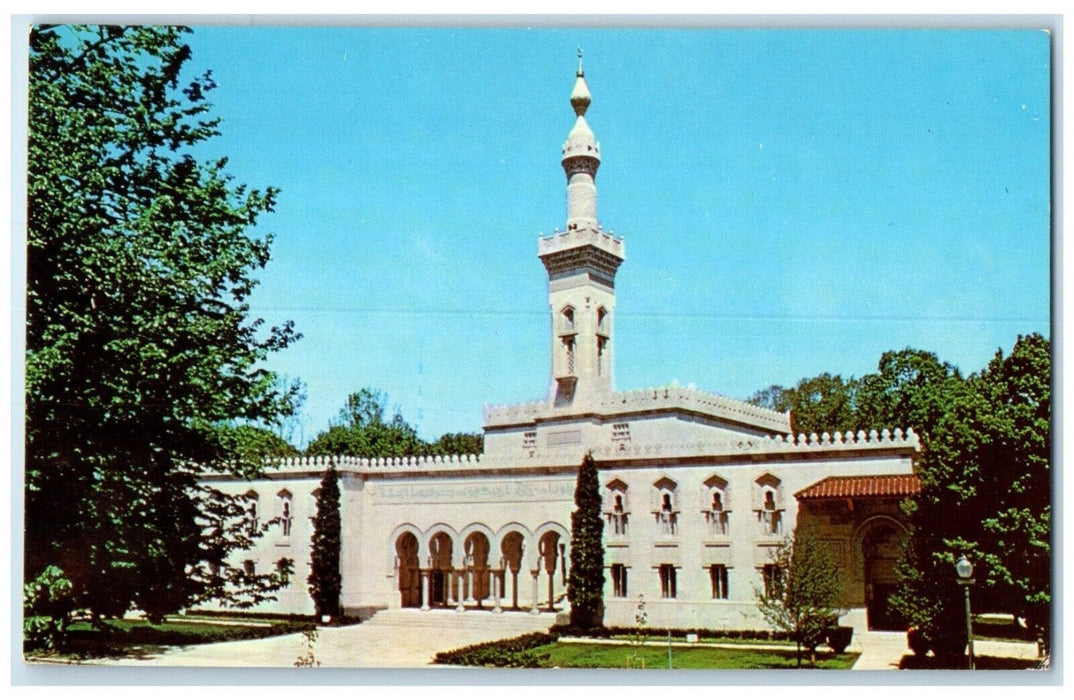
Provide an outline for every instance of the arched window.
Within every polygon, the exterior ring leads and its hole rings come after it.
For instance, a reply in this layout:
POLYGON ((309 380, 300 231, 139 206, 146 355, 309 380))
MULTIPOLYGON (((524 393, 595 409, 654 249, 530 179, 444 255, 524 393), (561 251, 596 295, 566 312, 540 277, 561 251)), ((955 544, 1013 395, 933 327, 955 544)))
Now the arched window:
POLYGON ((575 308, 570 305, 566 305, 556 314, 554 324, 554 332, 558 338, 560 347, 555 360, 555 368, 556 376, 560 378, 567 378, 576 376, 575 360, 576 338, 576 327, 575 308))
POLYGON ((561 332, 574 332, 575 328, 575 312, 574 307, 568 305, 561 310, 560 323, 561 332))
POLYGON ((254 535, 258 533, 259 527, 259 497, 256 491, 250 490, 245 495, 246 504, 245 509, 245 517, 247 530, 250 535, 254 535))
POLYGON ((756 513, 762 535, 769 537, 778 537, 783 535, 783 516, 784 506, 781 481, 772 474, 765 474, 756 480, 754 490, 754 509, 756 513))
POLYGON ((708 526, 709 534, 717 536, 725 536, 729 534, 729 527, 730 509, 728 497, 728 482, 720 476, 714 475, 703 482, 701 496, 701 510, 708 526))
POLYGON ((628 498, 628 488, 625 482, 619 479, 614 479, 606 484, 604 494, 604 510, 610 533, 614 537, 621 537, 627 535, 629 516, 630 512, 628 498))
POLYGON ((679 510, 676 495, 677 483, 667 477, 663 477, 653 484, 653 490, 655 501, 653 510, 659 534, 671 537, 677 533, 677 518, 679 510))
POLYGON ((610 339, 608 316, 607 310, 602 306, 597 308, 597 326, 596 347, 597 355, 596 370, 598 376, 604 376, 609 373, 608 360, 608 346, 610 339))
POLYGON ((293 499, 290 491, 283 489, 277 495, 277 516, 280 520, 282 536, 287 537, 291 535, 293 516, 293 499))

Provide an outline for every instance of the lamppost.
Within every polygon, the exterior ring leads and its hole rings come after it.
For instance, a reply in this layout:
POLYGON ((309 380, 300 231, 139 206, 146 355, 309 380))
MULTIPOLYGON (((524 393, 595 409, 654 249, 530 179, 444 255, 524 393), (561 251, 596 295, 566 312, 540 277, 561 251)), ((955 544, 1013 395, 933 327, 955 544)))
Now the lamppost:
POLYGON ((970 595, 970 586, 974 583, 974 579, 971 578, 973 573, 973 566, 963 553, 955 566, 959 579, 959 584, 963 586, 965 597, 965 608, 966 624, 968 639, 968 666, 969 670, 974 670, 973 632, 972 627, 970 595))

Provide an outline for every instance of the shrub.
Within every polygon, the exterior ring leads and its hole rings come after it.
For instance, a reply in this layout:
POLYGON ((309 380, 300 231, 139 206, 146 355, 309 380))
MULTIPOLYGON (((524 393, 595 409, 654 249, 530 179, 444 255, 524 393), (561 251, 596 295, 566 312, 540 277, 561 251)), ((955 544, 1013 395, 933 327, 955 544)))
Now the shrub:
POLYGON ((544 668, 550 654, 537 655, 529 653, 532 649, 552 643, 559 639, 556 633, 531 633, 515 638, 474 645, 447 652, 437 653, 434 663, 467 666, 477 666, 507 668, 544 668))
POLYGON ((38 576, 24 586, 23 613, 24 649, 39 649, 54 650, 63 646, 71 614, 74 609, 73 584, 59 567, 49 565, 38 576))
POLYGON ((826 635, 826 643, 836 654, 842 654, 851 643, 853 634, 853 628, 848 626, 833 626, 828 629, 826 635))
MULTIPOLYGON (((669 633, 674 637, 684 637, 688 634, 697 634, 700 639, 736 639, 756 641, 792 641, 789 633, 779 631, 757 630, 715 630, 707 628, 656 628, 644 627, 643 636, 665 639, 669 633)), ((583 636, 599 638, 634 636, 638 633, 638 627, 620 627, 616 626, 587 629, 566 625, 555 625, 549 631, 561 636, 583 636)))
POLYGON ((908 647, 915 656, 922 657, 926 656, 929 649, 928 641, 925 637, 921 629, 914 627, 909 627, 907 635, 907 641, 908 647))

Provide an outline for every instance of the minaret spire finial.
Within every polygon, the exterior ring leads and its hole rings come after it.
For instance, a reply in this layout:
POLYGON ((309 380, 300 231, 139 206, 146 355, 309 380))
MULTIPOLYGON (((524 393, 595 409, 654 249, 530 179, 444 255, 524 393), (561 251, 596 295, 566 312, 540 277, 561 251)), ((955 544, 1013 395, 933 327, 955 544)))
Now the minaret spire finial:
POLYGON ((578 65, 577 76, 580 77, 584 76, 583 63, 583 50, 579 47, 577 51, 578 59, 578 65))

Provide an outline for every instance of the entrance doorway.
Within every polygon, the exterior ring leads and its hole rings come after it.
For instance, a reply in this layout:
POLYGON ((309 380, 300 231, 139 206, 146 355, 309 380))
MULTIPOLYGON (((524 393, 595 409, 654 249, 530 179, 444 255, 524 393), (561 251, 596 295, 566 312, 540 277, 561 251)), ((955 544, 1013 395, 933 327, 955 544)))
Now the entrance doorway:
POLYGON ((447 533, 440 532, 429 541, 430 557, 432 565, 429 577, 429 602, 431 606, 447 606, 449 602, 450 589, 451 585, 450 576, 452 569, 453 546, 451 538, 447 533))
POLYGON ((896 565, 905 534, 902 530, 890 523, 881 522, 872 526, 862 539, 862 550, 864 569, 865 598, 868 628, 874 630, 906 630, 906 620, 890 605, 890 596, 897 591, 896 565))
POLYGON ((421 578, 419 569, 418 542, 417 538, 413 533, 405 532, 398 537, 396 543, 396 554, 398 565, 398 582, 402 607, 421 607, 421 578))
POLYGON ((555 610, 555 587, 554 583, 558 564, 560 565, 561 570, 562 585, 566 585, 565 563, 562 554, 563 545, 560 544, 560 535, 552 530, 543 534, 538 543, 538 552, 540 557, 541 567, 547 575, 547 611, 551 612, 555 610))
POLYGON ((488 539, 483 533, 475 532, 468 537, 464 543, 465 560, 468 568, 467 586, 466 595, 467 601, 476 601, 477 607, 482 607, 485 599, 490 596, 489 577, 489 562, 490 544, 488 539))
POLYGON ((511 591, 510 606, 514 611, 519 609, 518 579, 522 564, 522 559, 524 547, 524 536, 515 530, 504 536, 501 543, 501 551, 506 570, 501 582, 502 587, 500 593, 501 598, 506 598, 506 589, 507 573, 510 573, 511 591))

